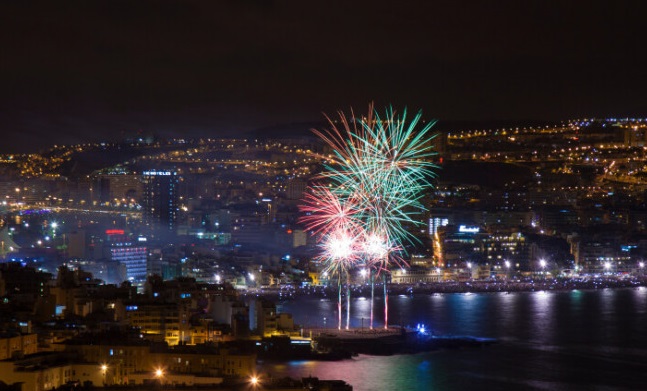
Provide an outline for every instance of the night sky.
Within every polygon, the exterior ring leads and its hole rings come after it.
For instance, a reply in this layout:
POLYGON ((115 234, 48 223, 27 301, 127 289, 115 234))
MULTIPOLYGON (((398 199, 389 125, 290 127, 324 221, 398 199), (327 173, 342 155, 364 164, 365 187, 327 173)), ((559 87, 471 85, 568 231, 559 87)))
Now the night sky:
POLYGON ((2 0, 0 8, 0 151, 30 151, 53 144, 115 139, 139 131, 170 137, 210 137, 239 135, 265 126, 322 120, 322 114, 352 107, 362 111, 370 101, 423 110, 425 118, 473 120, 510 119, 556 120, 586 116, 647 115, 647 1, 419 1, 200 1, 50 1, 2 0))

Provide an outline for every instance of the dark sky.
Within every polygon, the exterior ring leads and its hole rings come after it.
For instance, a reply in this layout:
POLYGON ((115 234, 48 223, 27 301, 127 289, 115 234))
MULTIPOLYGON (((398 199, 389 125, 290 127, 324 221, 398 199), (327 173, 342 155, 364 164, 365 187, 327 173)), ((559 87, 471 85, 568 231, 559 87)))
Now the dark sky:
POLYGON ((138 130, 169 136, 230 136, 268 125, 323 119, 321 113, 354 107, 360 111, 370 102, 424 110, 425 118, 482 120, 499 119, 565 119, 583 116, 647 115, 647 7, 643 1, 417 1, 214 1, 51 1, 3 0, 0 4, 0 126, 2 151, 22 151, 59 143, 113 139, 138 130))

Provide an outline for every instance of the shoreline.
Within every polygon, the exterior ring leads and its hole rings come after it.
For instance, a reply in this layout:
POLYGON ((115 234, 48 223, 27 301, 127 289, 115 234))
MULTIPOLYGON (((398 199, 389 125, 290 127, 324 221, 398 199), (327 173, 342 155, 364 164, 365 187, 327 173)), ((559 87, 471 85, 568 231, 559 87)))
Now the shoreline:
MULTIPOLYGON (((631 288, 647 286, 647 276, 617 277, 606 277, 599 277, 518 281, 509 281, 493 280, 489 281, 477 280, 458 282, 453 281, 430 283, 408 284, 388 284, 388 295, 444 294, 487 293, 512 293, 523 292, 589 290, 631 288)), ((264 288, 245 291, 241 296, 246 297, 258 297, 275 298, 281 300, 287 300, 298 297, 309 296, 331 299, 337 297, 337 288, 328 286, 264 288)), ((351 295, 357 297, 370 295, 370 284, 351 285, 351 295)), ((382 284, 375 284, 375 297, 381 297, 383 291, 382 284)))

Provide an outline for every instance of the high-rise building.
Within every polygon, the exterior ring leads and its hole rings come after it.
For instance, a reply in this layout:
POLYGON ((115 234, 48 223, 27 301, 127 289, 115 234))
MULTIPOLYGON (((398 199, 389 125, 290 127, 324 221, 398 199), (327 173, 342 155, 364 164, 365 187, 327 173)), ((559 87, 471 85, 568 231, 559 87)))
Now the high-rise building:
POLYGON ((125 234, 124 230, 116 229, 106 230, 106 242, 105 240, 106 249, 109 253, 109 257, 112 261, 116 261, 125 267, 125 276, 129 281, 138 282, 145 281, 147 276, 147 247, 138 242, 136 238, 125 234))
POLYGON ((154 232, 174 232, 176 228, 176 222, 178 207, 178 175, 177 171, 171 170, 149 170, 142 173, 142 178, 144 187, 143 200, 143 214, 144 222, 148 228, 154 232))

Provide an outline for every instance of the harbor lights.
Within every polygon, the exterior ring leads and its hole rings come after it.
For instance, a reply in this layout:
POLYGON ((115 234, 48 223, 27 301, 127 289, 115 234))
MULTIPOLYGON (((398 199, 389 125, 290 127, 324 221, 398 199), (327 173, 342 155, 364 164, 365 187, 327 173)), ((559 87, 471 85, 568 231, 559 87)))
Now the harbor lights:
POLYGON ((540 259, 539 264, 540 264, 541 272, 545 279, 545 268, 547 264, 547 263, 544 259, 540 259))

